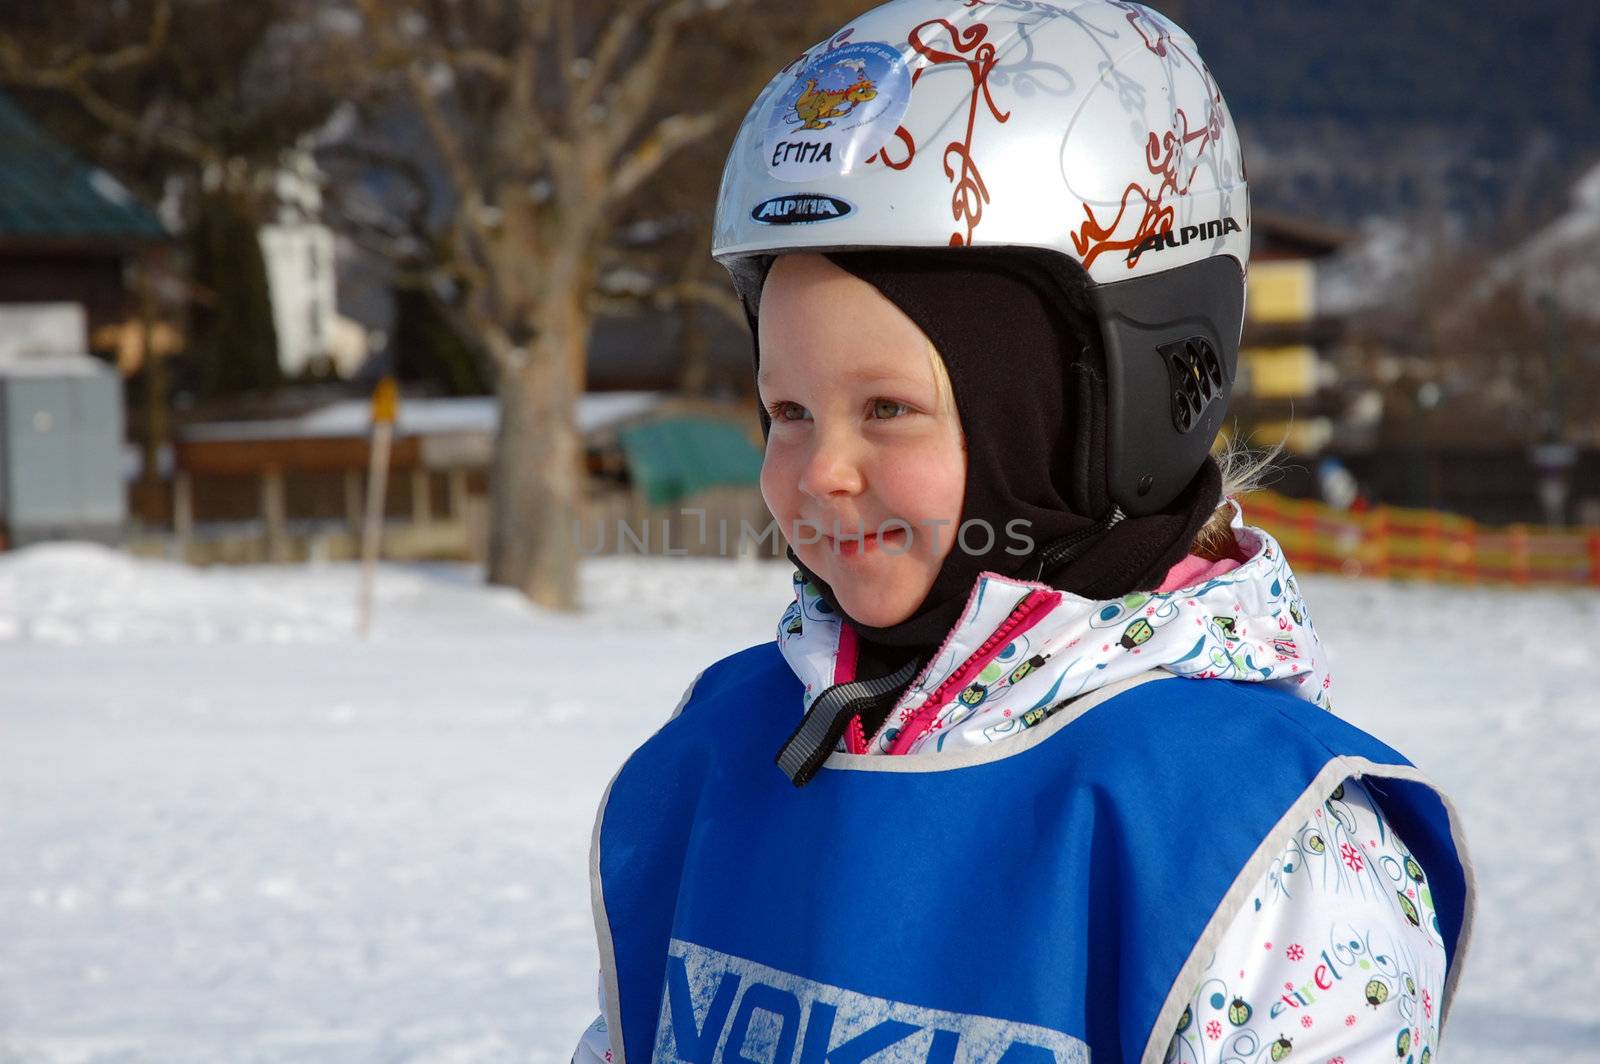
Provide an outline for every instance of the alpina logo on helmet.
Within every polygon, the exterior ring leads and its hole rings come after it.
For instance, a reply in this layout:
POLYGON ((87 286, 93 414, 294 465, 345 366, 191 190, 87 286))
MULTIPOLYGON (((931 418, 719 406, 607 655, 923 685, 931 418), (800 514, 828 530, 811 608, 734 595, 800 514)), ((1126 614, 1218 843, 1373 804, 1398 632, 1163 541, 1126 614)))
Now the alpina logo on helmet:
POLYGON ((751 217, 757 222, 770 225, 788 225, 820 222, 846 217, 856 209, 848 202, 836 197, 821 195, 787 195, 766 200, 756 206, 751 212, 751 217))
POLYGON ((1144 254, 1156 252, 1185 245, 1195 239, 1211 240, 1235 232, 1241 232, 1241 227, 1233 217, 1225 218, 1201 224, 1184 226, 1176 232, 1169 230, 1156 233, 1140 242, 1128 255, 1128 260, 1132 262, 1144 254))

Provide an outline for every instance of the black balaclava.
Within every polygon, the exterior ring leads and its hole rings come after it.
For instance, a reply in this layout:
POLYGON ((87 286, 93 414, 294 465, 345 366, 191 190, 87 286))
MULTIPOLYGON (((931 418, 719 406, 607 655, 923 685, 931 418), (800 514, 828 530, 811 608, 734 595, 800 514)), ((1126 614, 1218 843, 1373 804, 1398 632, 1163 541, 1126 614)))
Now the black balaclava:
MULTIPOLYGON (((994 531, 993 546, 977 527, 951 549, 925 598, 908 619, 878 628, 850 622, 862 639, 862 678, 892 671, 910 657, 931 655, 958 619, 980 572, 1040 581, 1090 599, 1107 599, 1158 586, 1170 567, 1180 560, 1220 499, 1220 473, 1209 459, 1175 500, 1157 514, 1116 520, 1108 483, 1108 420, 1103 347, 1086 294, 1087 278, 1022 249, 957 249, 829 252, 828 261, 875 287, 926 333, 946 365, 966 442, 967 468, 962 521, 986 521, 994 531), (1023 520, 1034 549, 1025 556, 1006 552, 1024 546, 1007 534, 1008 521, 1023 520)), ((840 615, 848 618, 831 588, 789 549, 788 556, 840 615)))

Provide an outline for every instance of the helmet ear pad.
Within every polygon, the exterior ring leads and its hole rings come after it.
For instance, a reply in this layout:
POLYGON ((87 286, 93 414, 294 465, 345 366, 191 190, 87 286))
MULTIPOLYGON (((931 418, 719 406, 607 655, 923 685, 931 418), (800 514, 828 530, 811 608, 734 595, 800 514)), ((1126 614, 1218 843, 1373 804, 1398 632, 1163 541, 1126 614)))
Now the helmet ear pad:
POLYGON ((1128 516, 1142 516, 1160 511, 1183 491, 1207 457, 1220 430, 1236 377, 1245 298, 1244 274, 1238 261, 1224 254, 1130 280, 1093 286, 1088 291, 1099 323, 1106 357, 1108 432, 1108 471, 1111 499, 1128 516))

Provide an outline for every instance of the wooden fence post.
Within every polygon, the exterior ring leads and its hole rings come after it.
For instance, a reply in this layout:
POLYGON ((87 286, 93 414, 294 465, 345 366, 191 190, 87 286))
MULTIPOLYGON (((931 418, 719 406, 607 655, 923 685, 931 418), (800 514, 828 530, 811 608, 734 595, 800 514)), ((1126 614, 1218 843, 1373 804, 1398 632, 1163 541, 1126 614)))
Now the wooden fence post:
POLYGON ((360 537, 362 527, 364 498, 364 486, 361 472, 349 468, 343 472, 343 498, 345 514, 345 522, 352 537, 360 537))
POLYGON ((287 505, 285 481, 282 469, 276 466, 269 466, 262 473, 262 507, 265 524, 267 559, 272 562, 289 561, 289 547, 287 531, 287 505))
POLYGON ((459 522, 466 522, 469 502, 469 489, 467 472, 464 468, 452 467, 447 474, 449 505, 448 511, 452 520, 459 522))
POLYGON ((432 524, 431 476, 427 470, 419 467, 412 470, 410 476, 412 511, 412 523, 418 526, 427 526, 432 524))
POLYGON ((1511 572, 1513 583, 1520 586, 1527 586, 1531 581, 1530 539, 1527 526, 1523 524, 1513 524, 1508 532, 1511 551, 1511 572))
POLYGON ((192 541, 194 521, 193 512, 193 490, 191 476, 187 470, 180 468, 174 473, 173 498, 173 514, 174 548, 177 560, 186 563, 189 559, 190 546, 192 541))
POLYGON ((1481 570, 1479 558, 1478 533, 1478 527, 1476 521, 1468 520, 1463 538, 1465 543, 1467 554, 1465 566, 1468 584, 1475 585, 1481 583, 1481 570))
POLYGON ((1321 568, 1321 552, 1317 548, 1317 534, 1318 513, 1315 504, 1301 503, 1293 518, 1293 525, 1300 538, 1299 548, 1302 556, 1311 562, 1311 568, 1321 568))
POLYGON ((1369 526, 1372 538, 1373 576, 1385 580, 1389 575, 1389 552, 1390 548, 1389 535, 1390 514, 1387 507, 1380 506, 1371 511, 1369 526))
POLYGON ((1423 578, 1430 582, 1438 582, 1441 566, 1441 519, 1438 511, 1431 510, 1426 513, 1423 524, 1423 544, 1421 566, 1423 578))

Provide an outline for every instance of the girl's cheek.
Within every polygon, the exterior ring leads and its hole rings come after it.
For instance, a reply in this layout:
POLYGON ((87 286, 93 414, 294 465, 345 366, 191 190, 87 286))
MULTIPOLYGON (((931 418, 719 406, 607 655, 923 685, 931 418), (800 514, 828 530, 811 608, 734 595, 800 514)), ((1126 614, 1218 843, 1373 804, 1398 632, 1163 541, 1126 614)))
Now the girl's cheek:
POLYGON ((759 487, 763 500, 773 515, 781 520, 789 509, 788 496, 789 490, 785 487, 786 473, 781 455, 775 453, 770 446, 764 456, 759 478, 759 487))

